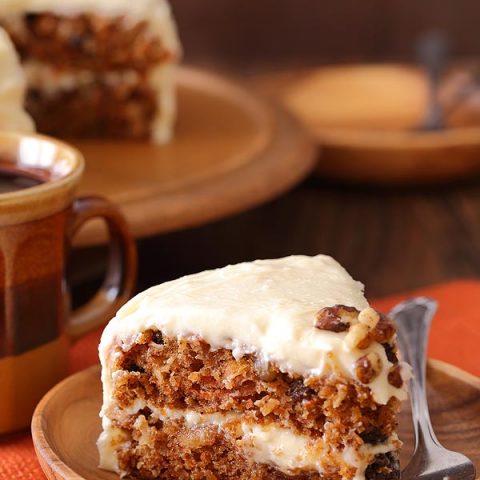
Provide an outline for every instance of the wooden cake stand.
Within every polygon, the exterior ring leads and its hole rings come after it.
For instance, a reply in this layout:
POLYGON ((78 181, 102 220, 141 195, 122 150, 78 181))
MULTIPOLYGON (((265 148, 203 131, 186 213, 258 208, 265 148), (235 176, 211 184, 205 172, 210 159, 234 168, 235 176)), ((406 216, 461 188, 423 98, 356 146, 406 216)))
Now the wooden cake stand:
MULTIPOLYGON (((314 168, 316 149, 305 130, 287 113, 257 97, 239 85, 216 75, 191 68, 182 67, 178 73, 178 122, 173 140, 168 145, 153 145, 148 143, 95 140, 71 142, 86 156, 87 168, 79 195, 93 194, 105 196, 119 205, 128 220, 134 235, 140 237, 176 230, 197 225, 239 212, 278 196, 298 182, 314 168)), ((84 246, 103 243, 106 238, 105 228, 100 222, 92 221, 78 235, 78 244, 84 246)))

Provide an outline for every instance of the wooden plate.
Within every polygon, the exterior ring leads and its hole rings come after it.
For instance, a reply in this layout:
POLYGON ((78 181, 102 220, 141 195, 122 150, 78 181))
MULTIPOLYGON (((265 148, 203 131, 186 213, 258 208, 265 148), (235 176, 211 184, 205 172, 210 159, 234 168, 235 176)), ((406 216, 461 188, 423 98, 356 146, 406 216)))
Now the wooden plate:
MULTIPOLYGON (((237 84, 213 74, 182 66, 178 73, 178 122, 174 139, 167 145, 153 145, 148 143, 111 141, 72 141, 86 156, 87 168, 79 194, 102 194, 117 203, 126 215, 134 235, 140 237, 193 226, 244 210, 279 195, 299 181, 314 168, 316 148, 303 127, 281 108, 268 103, 237 84)), ((98 244, 105 240, 105 232, 100 222, 90 222, 79 235, 78 243, 84 245, 98 244)))
MULTIPOLYGON (((97 469, 98 457, 95 443, 101 429, 98 413, 101 405, 101 388, 99 367, 92 367, 68 378, 52 389, 40 402, 35 412, 32 423, 32 435, 38 458, 44 471, 49 479, 90 479, 111 480, 119 478, 114 474, 97 469)), ((447 447, 461 451, 469 456, 480 467, 480 379, 473 376, 457 368, 439 361, 430 361, 428 375, 429 399, 433 422, 439 438, 447 447)), ((405 443, 402 453, 402 462, 405 463, 411 453, 413 435, 408 410, 405 403, 405 409, 400 418, 400 437, 405 443)))
MULTIPOLYGON (((323 149, 316 171, 322 177, 372 184, 400 184, 433 183, 453 180, 480 172, 480 113, 478 95, 468 104, 460 104, 449 117, 451 128, 433 132, 420 132, 417 127, 422 124, 427 109, 428 87, 424 72, 407 65, 348 65, 275 73, 260 76, 254 82, 260 90, 278 100, 303 123, 323 149)), ((453 91, 462 80, 459 73, 452 72, 447 78, 442 92, 446 102, 454 96, 453 91)))

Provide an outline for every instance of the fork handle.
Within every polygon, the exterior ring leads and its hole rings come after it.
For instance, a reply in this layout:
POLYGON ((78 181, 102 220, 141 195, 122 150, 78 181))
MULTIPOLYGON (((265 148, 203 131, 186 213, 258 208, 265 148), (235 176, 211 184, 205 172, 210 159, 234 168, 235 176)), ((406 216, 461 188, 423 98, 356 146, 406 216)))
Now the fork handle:
POLYGON ((426 448, 432 444, 441 446, 434 433, 429 413, 426 392, 426 365, 428 338, 430 328, 433 317, 437 309, 437 301, 424 297, 419 297, 404 302, 395 307, 390 313, 397 325, 397 331, 400 348, 405 361, 411 365, 413 372, 413 377, 410 382, 410 394, 415 433, 415 451, 426 448))

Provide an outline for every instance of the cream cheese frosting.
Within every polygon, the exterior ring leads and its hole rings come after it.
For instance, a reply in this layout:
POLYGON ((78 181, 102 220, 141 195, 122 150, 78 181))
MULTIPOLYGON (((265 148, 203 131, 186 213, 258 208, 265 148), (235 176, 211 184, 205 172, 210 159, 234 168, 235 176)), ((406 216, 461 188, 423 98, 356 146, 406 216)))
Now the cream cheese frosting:
POLYGON ((25 78, 22 70, 14 47, 8 35, 4 30, 0 28, 0 130, 8 130, 22 132, 32 132, 34 129, 33 121, 24 109, 23 105, 26 88, 25 78))
MULTIPOLYGON (((319 255, 314 257, 294 256, 273 260, 262 260, 240 264, 187 276, 152 288, 138 295, 124 306, 104 330, 100 346, 100 356, 104 365, 110 345, 122 341, 126 348, 142 330, 159 329, 166 335, 186 338, 201 337, 213 347, 230 349, 236 358, 254 352, 260 362, 274 362, 284 372, 300 374, 305 377, 339 372, 348 378, 355 378, 354 364, 360 357, 373 352, 380 358, 382 369, 376 378, 368 385, 376 402, 385 405, 391 397, 406 399, 406 388, 396 388, 388 382, 388 371, 392 367, 381 344, 374 342, 366 349, 348 349, 345 342, 346 332, 336 333, 314 328, 315 315, 320 309, 338 304, 352 306, 360 310, 367 308, 368 303, 363 294, 363 285, 352 279, 343 267, 330 257, 319 255)), ((110 380, 104 368, 104 391, 107 399, 111 389, 110 380)))

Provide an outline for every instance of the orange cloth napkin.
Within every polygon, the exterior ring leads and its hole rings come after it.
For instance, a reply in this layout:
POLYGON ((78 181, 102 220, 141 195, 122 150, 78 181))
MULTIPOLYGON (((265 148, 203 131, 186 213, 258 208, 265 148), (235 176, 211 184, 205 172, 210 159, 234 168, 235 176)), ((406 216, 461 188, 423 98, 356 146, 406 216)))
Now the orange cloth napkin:
MULTIPOLYGON (((397 303, 410 297, 418 295, 428 296, 438 300, 440 307, 432 328, 429 353, 431 357, 451 363, 472 373, 480 376, 480 281, 457 281, 379 300, 373 302, 374 306, 381 310, 386 312, 397 303)), ((0 480, 28 480, 45 478, 36 459, 30 434, 25 432, 6 437, 0 441, 0 480)), ((70 349, 70 365, 72 373, 97 363, 97 347, 102 330, 97 330, 83 338, 70 349)))

